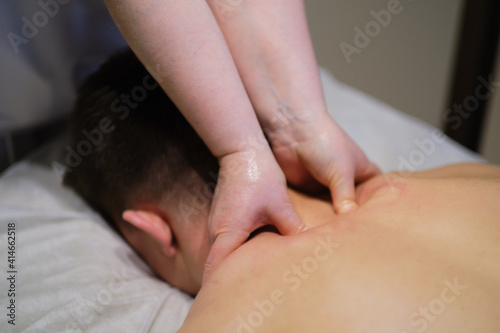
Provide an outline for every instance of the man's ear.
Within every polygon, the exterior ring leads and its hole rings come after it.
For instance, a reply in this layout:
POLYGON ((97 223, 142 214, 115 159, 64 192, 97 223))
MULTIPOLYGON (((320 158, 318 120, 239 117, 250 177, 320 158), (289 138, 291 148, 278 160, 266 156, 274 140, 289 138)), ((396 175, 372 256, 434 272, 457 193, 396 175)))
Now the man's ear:
POLYGON ((145 232, 157 240, 161 245, 163 252, 166 256, 171 257, 178 251, 174 235, 168 222, 161 216, 154 212, 146 210, 125 210, 122 214, 123 219, 137 228, 145 232))

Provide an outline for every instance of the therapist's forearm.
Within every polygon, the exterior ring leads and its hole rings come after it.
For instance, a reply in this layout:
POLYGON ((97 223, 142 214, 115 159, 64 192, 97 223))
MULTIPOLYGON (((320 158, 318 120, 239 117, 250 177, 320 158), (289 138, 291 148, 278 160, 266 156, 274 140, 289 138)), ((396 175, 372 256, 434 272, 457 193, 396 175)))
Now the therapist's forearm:
POLYGON ((261 123, 267 134, 286 129, 287 124, 294 123, 294 119, 299 121, 290 127, 300 127, 301 120, 319 119, 318 113, 325 113, 326 109, 316 61, 308 30, 304 7, 302 0, 240 0, 230 9, 220 6, 220 0, 210 0, 209 4, 216 17, 226 39, 245 86, 261 123))
POLYGON ((263 142, 263 133, 223 36, 211 11, 205 0, 106 0, 106 4, 120 30, 131 47, 204 141, 215 156, 219 157, 241 150, 247 141, 263 142))

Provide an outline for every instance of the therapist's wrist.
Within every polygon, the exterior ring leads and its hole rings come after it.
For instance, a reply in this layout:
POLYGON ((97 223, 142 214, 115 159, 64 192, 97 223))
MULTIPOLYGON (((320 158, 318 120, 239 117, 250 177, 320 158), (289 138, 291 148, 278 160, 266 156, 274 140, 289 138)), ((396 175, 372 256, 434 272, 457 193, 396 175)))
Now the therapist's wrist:
POLYGON ((219 154, 213 153, 214 155, 219 161, 224 158, 230 156, 239 156, 253 154, 253 155, 264 156, 272 155, 272 153, 270 145, 261 129, 259 128, 258 132, 247 135, 240 139, 232 141, 230 146, 226 146, 224 150, 219 150, 219 154))
POLYGON ((266 146, 258 147, 248 147, 244 150, 240 150, 229 153, 218 158, 220 168, 224 170, 226 175, 232 177, 242 177, 253 178, 262 172, 261 169, 263 165, 278 165, 268 143, 266 146))
POLYGON ((322 124, 333 121, 326 111, 324 107, 310 108, 306 108, 292 107, 283 103, 276 106, 274 111, 265 121, 261 121, 264 132, 271 143, 272 147, 290 146, 300 142, 304 142, 321 131, 322 124))

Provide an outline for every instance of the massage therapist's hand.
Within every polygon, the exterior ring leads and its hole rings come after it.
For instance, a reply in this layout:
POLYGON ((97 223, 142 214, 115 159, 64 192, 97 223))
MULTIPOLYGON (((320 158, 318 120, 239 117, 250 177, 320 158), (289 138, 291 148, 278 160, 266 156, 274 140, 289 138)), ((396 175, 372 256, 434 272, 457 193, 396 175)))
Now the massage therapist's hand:
POLYGON ((268 224, 273 225, 284 235, 293 234, 302 230, 304 226, 292 206, 286 191, 286 179, 267 145, 262 149, 231 153, 219 159, 220 169, 208 223, 209 232, 212 237, 213 245, 205 265, 204 282, 208 278, 216 266, 232 252, 245 242, 251 233, 260 227, 268 224))
POLYGON ((347 212, 357 207, 355 199, 355 182, 360 182, 380 173, 379 168, 369 161, 358 145, 324 112, 316 114, 312 118, 307 116, 297 117, 288 124, 288 128, 283 128, 267 135, 271 138, 274 153, 290 184, 302 189, 310 189, 315 186, 316 181, 329 188, 333 200, 333 204, 336 212, 341 213, 347 212))
POLYGON ((328 187, 331 191, 336 212, 344 212, 355 206, 354 195, 354 183, 378 172, 377 168, 369 162, 363 152, 339 127, 327 114, 318 68, 308 30, 303 0, 259 0, 245 1, 241 6, 235 6, 229 14, 222 11, 215 0, 210 0, 213 9, 220 18, 219 23, 252 104, 261 124, 272 144, 276 158, 284 172, 289 183, 303 189, 310 187, 314 180, 328 187))

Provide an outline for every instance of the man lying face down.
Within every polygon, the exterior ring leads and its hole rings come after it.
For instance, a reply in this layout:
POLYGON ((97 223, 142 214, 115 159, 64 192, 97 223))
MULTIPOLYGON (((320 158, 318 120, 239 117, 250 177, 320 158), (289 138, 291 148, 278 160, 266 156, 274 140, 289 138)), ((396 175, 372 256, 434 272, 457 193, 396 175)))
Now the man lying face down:
POLYGON ((79 91, 71 121, 72 147, 92 135, 102 135, 102 143, 95 146, 91 154, 82 158, 81 164, 65 175, 64 183, 74 189, 105 217, 108 221, 142 257, 159 276, 172 285, 195 295, 201 286, 203 268, 210 246, 206 224, 212 195, 217 180, 218 162, 179 111, 131 51, 127 51, 113 57, 85 81, 79 91), (100 134, 91 134, 98 130, 100 134))
POLYGON ((115 128, 102 136, 104 141, 65 178, 65 183, 71 186, 112 221, 125 238, 162 279, 192 294, 199 292, 181 332, 407 332, 500 332, 500 324, 500 171, 498 167, 485 165, 458 165, 412 174, 388 174, 375 177, 357 187, 356 193, 359 209, 342 215, 335 215, 330 201, 288 190, 295 209, 309 229, 299 234, 285 237, 272 232, 260 232, 225 259, 200 290, 203 267, 210 245, 206 224, 217 171, 217 162, 160 88, 147 90, 138 88, 146 82, 150 88, 154 82, 132 53, 127 52, 113 58, 88 80, 80 91, 73 121, 74 145, 104 120, 115 128), (148 96, 132 99, 133 94, 143 90, 148 96))

